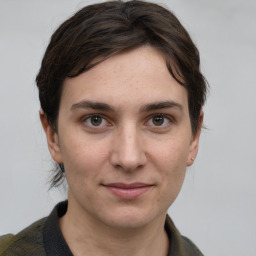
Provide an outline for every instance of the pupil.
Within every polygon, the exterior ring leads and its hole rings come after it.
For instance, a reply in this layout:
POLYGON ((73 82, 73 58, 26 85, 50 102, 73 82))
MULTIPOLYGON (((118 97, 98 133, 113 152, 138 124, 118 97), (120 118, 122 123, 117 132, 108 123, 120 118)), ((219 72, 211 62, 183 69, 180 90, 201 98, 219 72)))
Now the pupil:
POLYGON ((164 117, 160 115, 159 116, 155 116, 153 119, 153 123, 158 126, 163 124, 164 120, 164 117))
POLYGON ((95 126, 99 126, 102 122, 102 118, 99 116, 95 116, 91 118, 91 123, 95 126))

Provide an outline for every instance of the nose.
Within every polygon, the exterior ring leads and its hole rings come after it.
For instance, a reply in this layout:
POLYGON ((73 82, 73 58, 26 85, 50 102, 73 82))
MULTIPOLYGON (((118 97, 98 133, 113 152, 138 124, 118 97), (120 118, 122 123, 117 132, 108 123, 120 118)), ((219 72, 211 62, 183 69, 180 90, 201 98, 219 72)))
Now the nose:
POLYGON ((110 160, 112 165, 116 168, 121 169, 125 171, 133 171, 138 169, 142 167, 146 164, 147 160, 146 154, 144 148, 142 137, 142 135, 135 126, 131 125, 120 129, 115 135, 113 140, 110 160))

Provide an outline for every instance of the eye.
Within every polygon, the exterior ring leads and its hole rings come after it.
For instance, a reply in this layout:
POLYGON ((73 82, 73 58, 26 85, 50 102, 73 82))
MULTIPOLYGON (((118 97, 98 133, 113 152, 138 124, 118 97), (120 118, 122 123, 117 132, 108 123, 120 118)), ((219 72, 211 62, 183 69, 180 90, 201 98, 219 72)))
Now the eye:
POLYGON ((153 126, 157 126, 161 127, 165 126, 169 124, 171 120, 170 121, 170 117, 168 117, 162 114, 156 114, 151 117, 147 123, 148 125, 153 126))
POLYGON ((109 123, 100 115, 91 115, 87 117, 84 120, 85 124, 91 127, 100 127, 105 126, 109 123))

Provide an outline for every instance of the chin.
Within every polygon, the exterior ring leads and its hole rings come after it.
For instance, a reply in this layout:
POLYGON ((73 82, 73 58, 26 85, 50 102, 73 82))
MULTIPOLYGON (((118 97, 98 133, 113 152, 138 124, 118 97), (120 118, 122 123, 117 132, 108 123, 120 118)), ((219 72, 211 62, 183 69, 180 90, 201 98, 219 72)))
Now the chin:
MULTIPOLYGON (((105 224, 113 228, 124 229, 135 229, 142 228, 153 222, 155 218, 159 215, 155 212, 151 211, 147 211, 144 209, 139 209, 135 207, 129 207, 124 207, 120 208, 122 209, 118 209, 111 211, 111 214, 105 214, 104 216, 104 220, 105 224)), ((166 215, 166 213, 163 214, 166 215)))

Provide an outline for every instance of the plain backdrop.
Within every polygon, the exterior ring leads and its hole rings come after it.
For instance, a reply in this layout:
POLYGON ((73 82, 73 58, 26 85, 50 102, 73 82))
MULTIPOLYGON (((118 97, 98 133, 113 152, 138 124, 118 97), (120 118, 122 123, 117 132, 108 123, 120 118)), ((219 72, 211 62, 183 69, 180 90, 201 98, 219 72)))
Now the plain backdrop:
MULTIPOLYGON (((192 167, 187 169, 187 175, 181 193, 169 211, 179 230, 195 242, 205 255, 214 256, 241 255, 252 256, 256 255, 256 184, 256 134, 256 0, 164 0, 155 2, 165 4, 176 14, 190 33, 200 51, 202 71, 206 77, 211 87, 207 103, 204 108, 206 129, 202 132, 199 155, 192 167)), ((45 141, 45 137, 38 118, 39 104, 35 80, 41 60, 52 33, 60 23, 83 6, 97 1, 63 0, 0 0, 0 157, 1 161, 0 172, 0 234, 16 233, 34 221, 49 214, 55 204, 66 197, 65 189, 48 190, 49 186, 48 181, 52 164, 45 141)))

